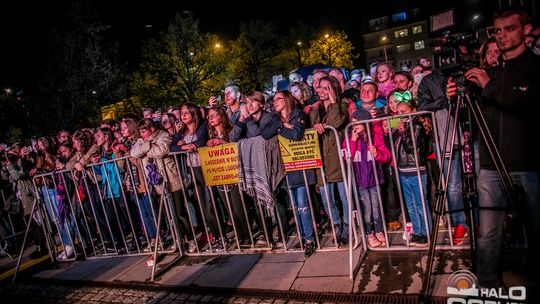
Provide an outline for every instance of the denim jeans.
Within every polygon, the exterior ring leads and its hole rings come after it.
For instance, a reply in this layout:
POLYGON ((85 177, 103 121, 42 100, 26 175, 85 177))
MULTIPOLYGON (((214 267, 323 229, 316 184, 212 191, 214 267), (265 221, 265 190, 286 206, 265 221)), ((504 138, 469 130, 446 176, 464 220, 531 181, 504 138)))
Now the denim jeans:
POLYGON ((375 187, 368 188, 358 187, 358 193, 362 201, 363 215, 366 232, 368 234, 370 234, 372 230, 371 227, 371 222, 373 221, 376 233, 379 232, 383 232, 382 220, 380 207, 377 192, 377 188, 375 187))
POLYGON ((156 234, 156 228, 153 214, 149 199, 147 193, 139 193, 134 200, 137 204, 140 211, 141 221, 144 225, 144 229, 145 229, 150 239, 155 238, 156 234))
MULTIPOLYGON (((61 228, 59 222, 58 203, 57 194, 55 189, 47 188, 44 186, 41 187, 41 192, 43 196, 42 199, 50 218, 56 225, 61 238, 62 242, 64 246, 68 245, 73 246, 70 236, 75 238, 74 231, 75 224, 69 211, 66 215, 64 224, 61 228)), ((66 197, 66 204, 68 204, 66 197)))
POLYGON ((295 208, 297 215, 297 223, 302 235, 303 239, 310 241, 314 241, 312 221, 311 213, 308 201, 306 187, 302 185, 301 187, 293 188, 291 190, 293 197, 295 201, 295 208))
MULTIPOLYGON (((502 185, 497 171, 481 169, 478 179, 479 204, 480 210, 479 232, 477 254, 477 276, 481 287, 488 288, 495 288, 500 286, 500 275, 499 268, 504 236, 507 200, 507 194, 502 185), (486 208, 502 208, 502 210, 482 210, 486 208)), ((525 195, 521 213, 526 224, 529 250, 528 259, 528 268, 532 271, 529 282, 536 276, 533 269, 538 269, 538 239, 540 220, 540 179, 538 173, 530 172, 509 172, 513 182, 521 186, 525 195)))
MULTIPOLYGON (((465 218, 465 214, 463 210, 464 205, 462 193, 461 166, 461 161, 460 154, 458 150, 453 150, 452 160, 449 179, 447 182, 447 191, 448 209, 452 218, 452 222, 454 226, 459 224, 467 227, 465 218), (453 211, 455 210, 461 210, 459 211, 453 211)), ((443 173, 446 177, 447 168, 448 168, 449 159, 445 158, 444 161, 444 169, 443 173)))
POLYGON ((335 225, 341 224, 341 220, 339 211, 336 205, 334 191, 334 186, 337 184, 338 190, 343 206, 343 219, 344 223, 348 224, 349 216, 349 204, 347 199, 345 186, 344 182, 338 182, 338 183, 327 183, 328 191, 328 197, 330 200, 330 205, 331 211, 328 210, 328 203, 326 194, 326 190, 324 186, 320 186, 320 192, 322 199, 322 203, 327 214, 329 215, 331 214, 335 225))
POLYGON ((400 180, 404 198, 413 227, 413 233, 419 235, 427 236, 428 230, 426 227, 426 219, 424 216, 424 205, 427 219, 427 224, 429 227, 429 232, 431 231, 432 221, 431 214, 426 196, 427 186, 427 175, 425 172, 420 174, 423 194, 424 194, 423 199, 426 202, 425 206, 422 202, 422 198, 420 190, 420 186, 417 175, 400 175, 400 180))

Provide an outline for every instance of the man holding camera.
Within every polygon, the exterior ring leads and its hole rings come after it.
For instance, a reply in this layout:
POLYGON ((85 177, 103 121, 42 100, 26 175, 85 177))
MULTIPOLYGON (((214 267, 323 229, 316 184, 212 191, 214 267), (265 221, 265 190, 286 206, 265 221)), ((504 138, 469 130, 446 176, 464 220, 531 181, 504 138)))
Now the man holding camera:
MULTIPOLYGON (((458 134, 452 142, 452 133, 454 122, 453 118, 450 114, 448 108, 449 103, 445 95, 446 77, 438 70, 432 71, 431 61, 425 57, 421 57, 419 60, 420 65, 424 68, 423 76, 419 84, 417 96, 419 101, 418 109, 424 111, 434 111, 437 122, 438 139, 442 149, 441 153, 444 161, 442 171, 445 175, 450 163, 450 173, 447 183, 447 194, 448 206, 454 228, 452 241, 454 245, 461 245, 468 233, 469 229, 465 218, 463 195, 462 191, 460 153, 457 145, 458 141, 458 134), (452 151, 452 158, 450 161, 450 154, 452 151), (446 135, 446 143, 443 142, 446 135)), ((437 180, 434 181, 436 185, 440 182, 437 180)))
MULTIPOLYGON (((540 106, 540 78, 537 73, 540 69, 540 58, 526 48, 525 37, 532 29, 529 13, 516 9, 503 12, 495 16, 494 21, 495 38, 504 59, 501 66, 489 69, 473 68, 465 72, 465 78, 481 88, 481 110, 496 145, 513 182, 521 191, 520 199, 515 201, 517 211, 525 224, 528 241, 528 251, 529 287, 527 297, 531 301, 537 294, 538 274, 534 273, 539 267, 538 237, 540 224, 540 181, 539 177, 540 161, 531 148, 530 142, 536 139, 540 130, 537 117, 540 106)), ((480 162, 481 168, 477 183, 478 187, 480 214, 477 260, 477 271, 480 287, 495 288, 501 286, 501 274, 499 270, 508 197, 483 140, 480 140, 480 162)), ((457 95, 455 82, 451 79, 448 84, 447 91, 448 98, 457 95)))

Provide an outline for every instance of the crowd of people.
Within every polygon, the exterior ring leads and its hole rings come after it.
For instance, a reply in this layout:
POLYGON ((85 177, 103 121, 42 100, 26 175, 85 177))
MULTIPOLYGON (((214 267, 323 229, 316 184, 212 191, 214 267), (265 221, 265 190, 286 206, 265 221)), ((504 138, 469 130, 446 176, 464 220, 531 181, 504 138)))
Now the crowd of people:
MULTIPOLYGON (((256 91, 243 93, 238 85, 228 84, 223 91, 224 104, 215 96, 210 97, 207 106, 186 102, 162 112, 148 107, 142 108, 141 115, 127 114, 117 121, 106 120, 96 129, 62 130, 55 135, 36 138, 29 147, 18 143, 2 146, 2 187, 5 205, 17 206, 21 220, 30 225, 37 256, 44 253, 46 239, 40 226, 44 222, 30 217, 33 202, 39 195, 50 217, 60 222, 58 228, 64 248, 57 259, 74 258, 74 246, 86 246, 92 238, 102 238, 104 251, 120 248, 128 252, 135 246, 144 244, 150 249, 154 248, 159 232, 166 238, 172 231, 156 222, 156 199, 168 195, 172 203, 172 216, 178 225, 186 251, 195 252, 207 244, 211 250, 219 251, 228 245, 226 228, 234 227, 239 246, 262 245, 281 248, 291 234, 288 224, 293 216, 307 258, 317 250, 317 233, 325 229, 332 231, 337 246, 349 245, 350 205, 339 157, 341 149, 350 150, 354 176, 353 183, 359 199, 367 244, 372 248, 389 246, 385 231, 401 231, 409 221, 412 225, 408 246, 426 247, 432 227, 432 215, 441 169, 446 171, 450 154, 456 158, 451 167, 447 194, 453 245, 463 244, 469 230, 464 212, 461 183, 460 146, 450 142, 445 151, 437 151, 434 145, 436 133, 441 143, 447 131, 448 99, 455 95, 452 80, 434 70, 428 58, 420 58, 410 71, 395 71, 390 63, 379 63, 371 76, 353 72, 348 80, 339 68, 315 70, 306 82, 297 71, 291 71, 289 88, 271 95, 256 91), (279 172, 283 177, 271 191, 276 213, 259 211, 257 198, 240 199, 244 191, 237 185, 206 188, 197 149, 258 138, 268 141, 279 135, 289 140, 301 140, 308 127, 319 133, 323 170, 279 172), (81 204, 81 210, 70 212, 94 215, 90 223, 64 216, 67 198, 77 196, 80 202, 102 201, 102 208, 87 207, 92 203, 81 204), (75 245, 72 226, 88 225, 88 235, 77 236, 82 241, 75 245), (413 115, 418 110, 433 111, 438 127, 436 131, 430 115, 413 115), (70 170, 69 180, 57 174, 63 170, 70 170), (35 185, 31 178, 50 173, 35 185), (438 167, 437 154, 442 158, 443 169, 438 167), (340 136, 338 140, 329 126, 337 130, 340 136), (137 240, 144 234, 148 242, 137 240), (130 232, 132 242, 125 241, 130 232), (396 115, 402 115, 396 119, 387 119, 396 115), (402 192, 403 206, 398 192, 402 192), (294 216, 287 211, 294 209, 294 216)), ((465 76, 489 93, 492 100, 504 99, 508 91, 485 80, 485 71, 501 67, 502 62, 512 62, 506 49, 510 39, 500 37, 511 30, 497 24, 514 15, 496 18, 495 37, 486 41, 480 50, 481 66, 468 72, 465 76)), ((509 108, 518 103, 520 113, 527 112, 528 102, 538 91, 537 82, 519 89, 521 95, 499 104, 509 108)), ((480 146, 479 205, 485 204, 491 188, 481 183, 486 156, 480 146)), ((493 228, 487 226, 485 215, 480 211, 480 244, 485 244, 485 238, 495 239, 493 228)), ((515 39, 527 54, 532 53, 525 45, 525 36, 532 32, 526 19, 520 19, 516 26, 529 29, 515 39)), ((15 238, 3 239, 3 250, 12 252, 17 246, 15 238)), ((517 156, 519 165, 528 160, 525 153, 517 156)), ((3 212, 1 229, 8 230, 3 212)), ((529 58, 532 63, 537 66, 538 58, 529 58)), ((512 147, 524 143, 508 142, 512 147)), ((498 251, 480 246, 480 250, 498 251)), ((495 264, 496 256, 488 260, 495 264)), ((485 284, 498 284, 495 280, 485 284)))

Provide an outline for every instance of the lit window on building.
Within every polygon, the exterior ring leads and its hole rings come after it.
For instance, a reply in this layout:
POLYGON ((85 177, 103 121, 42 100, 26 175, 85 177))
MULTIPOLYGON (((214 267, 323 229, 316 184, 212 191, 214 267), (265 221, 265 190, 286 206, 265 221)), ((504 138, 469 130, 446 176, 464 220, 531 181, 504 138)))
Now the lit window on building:
POLYGON ((392 21, 395 22, 405 21, 407 20, 407 16, 406 12, 398 12, 400 13, 393 14, 392 17, 392 21))
POLYGON ((422 26, 420 25, 416 26, 413 26, 412 29, 413 34, 417 34, 422 33, 422 26))
POLYGON ((407 44, 398 45, 396 46, 398 54, 399 53, 403 53, 401 52, 409 51, 410 49, 410 44, 407 43, 407 44))
POLYGON ((425 48, 424 40, 420 40, 422 41, 418 41, 414 42, 414 49, 416 50, 420 50, 425 48))
POLYGON ((394 32, 395 38, 402 38, 408 36, 408 29, 399 29, 394 32))

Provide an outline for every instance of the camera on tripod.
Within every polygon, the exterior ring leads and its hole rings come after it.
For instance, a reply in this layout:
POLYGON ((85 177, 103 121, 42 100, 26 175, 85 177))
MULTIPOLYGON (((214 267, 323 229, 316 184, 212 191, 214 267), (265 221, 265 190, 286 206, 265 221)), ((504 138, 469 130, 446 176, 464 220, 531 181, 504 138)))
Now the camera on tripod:
POLYGON ((480 66, 480 61, 479 54, 475 53, 475 49, 477 49, 479 45, 477 37, 477 31, 473 34, 469 33, 462 33, 455 35, 451 35, 449 31, 444 31, 442 37, 429 44, 434 47, 433 63, 435 69, 439 70, 445 77, 453 77, 458 87, 462 89, 467 89, 471 83, 465 79, 464 74, 468 69, 480 66))

